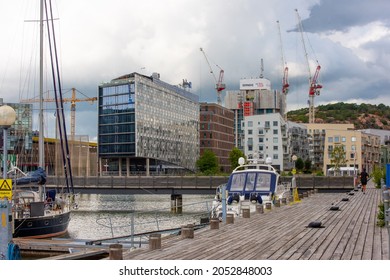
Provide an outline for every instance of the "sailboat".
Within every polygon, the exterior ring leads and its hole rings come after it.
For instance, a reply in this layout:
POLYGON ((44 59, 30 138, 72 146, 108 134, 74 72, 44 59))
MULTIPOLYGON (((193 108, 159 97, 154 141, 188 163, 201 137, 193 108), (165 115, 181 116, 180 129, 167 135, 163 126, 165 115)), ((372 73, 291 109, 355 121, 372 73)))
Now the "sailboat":
POLYGON ((13 194, 13 238, 49 238, 66 234, 71 216, 71 211, 75 206, 73 187, 73 183, 70 160, 65 121, 63 110, 63 103, 56 47, 52 12, 49 19, 49 13, 52 11, 51 2, 47 5, 45 0, 40 0, 40 98, 39 121, 39 166, 37 170, 28 173, 24 173, 16 167, 13 167, 14 175, 19 174, 23 175, 14 177, 13 194), (56 101, 56 115, 62 155, 66 187, 66 191, 54 189, 46 190, 46 179, 44 151, 43 102, 43 33, 44 11, 46 12, 49 45, 52 69, 53 82, 56 101), (51 30, 49 24, 51 22, 51 30))

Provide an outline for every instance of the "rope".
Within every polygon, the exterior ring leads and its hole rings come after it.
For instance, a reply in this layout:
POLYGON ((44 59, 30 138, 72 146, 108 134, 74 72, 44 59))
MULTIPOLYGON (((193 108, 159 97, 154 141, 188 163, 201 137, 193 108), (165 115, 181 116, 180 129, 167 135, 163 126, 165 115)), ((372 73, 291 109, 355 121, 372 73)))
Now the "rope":
POLYGON ((8 244, 8 248, 7 257, 8 260, 20 260, 21 258, 20 249, 18 245, 12 242, 8 244))

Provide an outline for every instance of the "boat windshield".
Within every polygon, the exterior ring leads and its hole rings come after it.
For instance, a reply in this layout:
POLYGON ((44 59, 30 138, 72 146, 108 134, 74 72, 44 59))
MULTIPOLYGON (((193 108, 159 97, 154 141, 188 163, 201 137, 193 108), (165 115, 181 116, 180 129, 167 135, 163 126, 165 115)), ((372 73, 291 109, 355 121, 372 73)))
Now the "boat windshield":
POLYGON ((230 186, 228 183, 228 190, 235 192, 268 192, 275 188, 271 185, 275 183, 275 177, 273 181, 272 175, 276 176, 277 175, 267 172, 244 172, 232 174, 230 181, 230 186))

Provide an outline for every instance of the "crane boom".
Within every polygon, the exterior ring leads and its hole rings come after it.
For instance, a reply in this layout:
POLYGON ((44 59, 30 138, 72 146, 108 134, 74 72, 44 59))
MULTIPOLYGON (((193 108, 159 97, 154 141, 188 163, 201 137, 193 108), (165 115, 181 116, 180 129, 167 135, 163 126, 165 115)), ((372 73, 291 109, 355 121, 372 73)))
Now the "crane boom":
MULTIPOLYGON (((63 103, 71 102, 71 139, 74 140, 75 134, 75 121, 76 103, 79 102, 88 101, 92 103, 95 101, 97 101, 97 97, 77 98, 76 97, 76 89, 72 87, 72 97, 70 98, 63 98, 63 103)), ((31 98, 29 99, 25 99, 19 101, 22 103, 29 103, 40 102, 41 100, 36 98, 31 98)), ((46 98, 42 100, 45 101, 43 102, 56 102, 56 98, 46 98)))
POLYGON ((277 21, 278 28, 279 34, 280 43, 281 49, 281 57, 283 73, 282 84, 282 92, 285 94, 287 94, 289 89, 288 74, 288 69, 287 64, 285 60, 283 45, 279 21, 277 21))
POLYGON ((217 102, 220 106, 222 104, 221 97, 221 93, 226 87, 227 86, 223 83, 224 71, 220 66, 216 65, 220 70, 218 81, 205 52, 202 47, 200 50, 203 54, 209 67, 210 72, 212 75, 216 83, 215 88, 217 92, 217 102))
POLYGON ((297 9, 295 9, 297 17, 298 23, 298 28, 301 34, 302 43, 305 57, 307 65, 309 76, 309 123, 315 123, 315 115, 314 98, 315 96, 320 94, 320 90, 322 87, 322 85, 318 84, 318 80, 320 69, 321 71, 321 66, 320 66, 317 61, 317 65, 315 73, 313 77, 311 76, 310 65, 307 52, 305 43, 303 35, 303 28, 300 16, 297 9))

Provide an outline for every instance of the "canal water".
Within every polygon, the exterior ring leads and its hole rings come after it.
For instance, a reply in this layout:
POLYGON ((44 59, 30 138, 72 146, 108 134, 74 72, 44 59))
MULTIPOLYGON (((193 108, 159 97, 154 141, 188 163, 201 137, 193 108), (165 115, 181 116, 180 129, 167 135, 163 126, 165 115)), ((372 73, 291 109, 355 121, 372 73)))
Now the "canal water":
POLYGON ((176 212, 171 210, 171 195, 113 195, 83 194, 77 196, 78 209, 72 212, 71 219, 68 229, 67 238, 95 240, 129 235, 133 232, 137 234, 152 231, 176 228, 189 223, 199 224, 201 219, 209 216, 214 196, 210 195, 182 195, 182 209, 181 213, 176 212))

